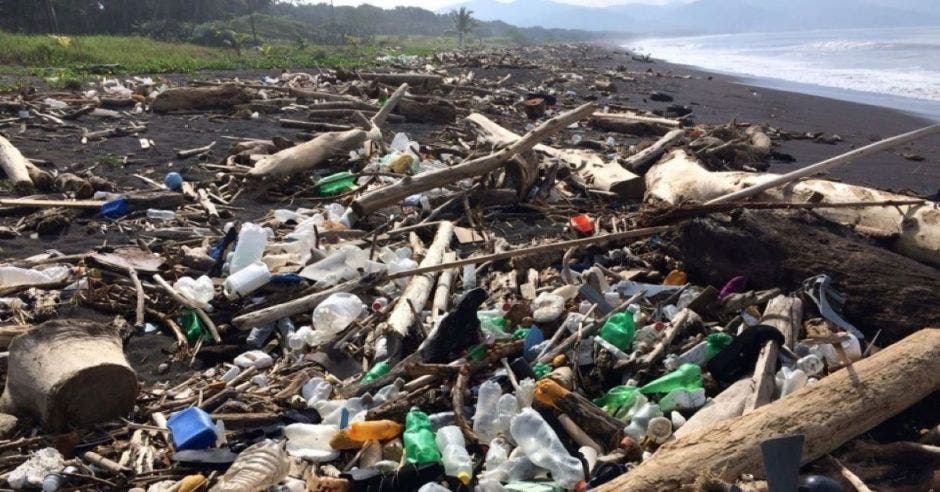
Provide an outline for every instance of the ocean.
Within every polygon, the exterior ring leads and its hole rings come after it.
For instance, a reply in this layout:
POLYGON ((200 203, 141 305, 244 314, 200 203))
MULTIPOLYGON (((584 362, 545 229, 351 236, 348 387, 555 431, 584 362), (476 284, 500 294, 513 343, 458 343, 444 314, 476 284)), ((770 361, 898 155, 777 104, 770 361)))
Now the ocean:
POLYGON ((636 52, 674 63, 693 66, 711 71, 738 76, 742 82, 758 86, 811 94, 898 109, 940 121, 940 28, 921 28, 865 29, 735 34, 682 37, 647 38, 631 41, 624 46, 636 52))

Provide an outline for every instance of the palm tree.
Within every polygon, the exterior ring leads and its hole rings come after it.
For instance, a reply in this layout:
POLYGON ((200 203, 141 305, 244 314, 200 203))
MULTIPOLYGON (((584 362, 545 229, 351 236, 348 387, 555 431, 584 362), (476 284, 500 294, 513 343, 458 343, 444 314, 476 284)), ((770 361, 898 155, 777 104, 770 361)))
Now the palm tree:
POLYGON ((451 13, 454 25, 454 28, 458 35, 458 44, 461 49, 464 45, 464 36, 472 31, 477 26, 477 21, 472 16, 473 12, 465 7, 461 7, 457 10, 455 10, 451 13))

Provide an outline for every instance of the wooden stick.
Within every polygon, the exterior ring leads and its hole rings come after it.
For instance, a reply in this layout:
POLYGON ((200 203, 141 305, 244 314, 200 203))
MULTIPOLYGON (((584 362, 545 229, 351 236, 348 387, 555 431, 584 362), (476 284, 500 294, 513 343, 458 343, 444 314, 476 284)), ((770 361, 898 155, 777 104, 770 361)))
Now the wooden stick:
MULTIPOLYGON (((443 270, 439 276, 432 303, 432 310, 431 314, 433 322, 436 322, 440 313, 447 311, 453 282, 457 269, 443 270)), ((446 252, 443 257, 442 262, 446 263, 455 261, 457 257, 455 252, 446 252)))
POLYGON ((602 486, 599 491, 640 490, 676 490, 693 483, 704 474, 714 473, 717 478, 733 482, 743 473, 755 473, 762 469, 761 442, 780 435, 806 434, 806 441, 801 462, 808 463, 823 456, 940 389, 940 329, 928 328, 920 331, 855 364, 862 385, 853 384, 847 370, 839 370, 814 385, 806 386, 789 397, 762 407, 747 415, 718 423, 694 432, 659 448, 655 455, 627 473, 602 486))
POLYGON ((831 455, 827 455, 826 458, 834 467, 838 469, 843 478, 844 478, 854 487, 857 492, 873 492, 859 477, 846 467, 837 459, 831 455))
POLYGON ((646 368, 650 367, 662 357, 673 340, 678 336, 695 317, 695 313, 686 307, 676 314, 669 326, 664 332, 662 338, 657 342, 652 351, 643 356, 640 360, 640 366, 646 368))
POLYGON ((522 256, 533 255, 564 250, 574 247, 580 247, 608 242, 639 238, 664 233, 670 229, 665 226, 661 226, 617 233, 613 233, 543 245, 469 258, 427 267, 422 267, 389 275, 391 279, 450 269, 469 264, 474 264, 502 260, 522 256))
POLYGON ((681 129, 676 129, 671 131, 650 146, 627 158, 624 164, 625 167, 629 168, 632 172, 640 174, 644 173, 663 153, 671 147, 681 142, 685 134, 685 130, 681 129))
POLYGON ((936 133, 940 133, 940 123, 885 139, 800 169, 793 171, 756 185, 709 200, 706 205, 729 202, 750 197, 769 189, 783 185, 801 178, 827 171, 841 164, 845 164, 880 151, 936 133))
MULTIPOLYGON (((775 342, 768 340, 760 352, 751 381, 751 393, 745 401, 744 415, 772 401, 775 387, 775 376, 776 366, 779 350, 775 342)), ((777 328, 784 336, 786 346, 792 349, 799 335, 799 331, 802 326, 802 302, 799 298, 780 295, 771 300, 768 304, 760 323, 777 328)))
POLYGON ((8 198, 0 198, 0 206, 46 207, 81 208, 98 209, 107 202, 98 200, 58 200, 36 199, 20 198, 22 199, 8 198))
POLYGON ((464 162, 449 168, 423 173, 417 176, 403 179, 394 184, 373 190, 360 197, 351 204, 358 218, 364 217, 386 206, 400 202, 405 197, 470 177, 483 175, 496 170, 517 155, 529 151, 542 140, 589 115, 596 108, 592 102, 578 108, 561 114, 543 123, 508 147, 489 155, 464 162))
POLYGON ((177 158, 183 159, 208 152, 216 145, 216 141, 212 141, 211 143, 205 146, 197 148, 185 150, 181 150, 177 152, 177 158))
POLYGON ((133 267, 128 267, 127 270, 128 275, 135 287, 136 293, 135 320, 135 327, 141 327, 144 325, 145 293, 142 284, 139 279, 137 272, 133 267))
POLYGON ((371 275, 345 282, 323 291, 312 293, 296 299, 279 304, 267 307, 248 313, 240 315, 232 319, 232 325, 241 330, 248 330, 287 317, 304 312, 309 312, 331 295, 340 292, 348 292, 353 293, 364 289, 382 280, 382 276, 371 275))
POLYGON ((860 208, 873 207, 894 207, 908 205, 923 205, 928 201, 921 199, 908 199, 904 200, 889 200, 866 202, 809 202, 789 203, 767 202, 731 202, 685 206, 669 210, 648 222, 654 225, 715 213, 725 212, 737 209, 805 209, 809 210, 814 209, 860 208))

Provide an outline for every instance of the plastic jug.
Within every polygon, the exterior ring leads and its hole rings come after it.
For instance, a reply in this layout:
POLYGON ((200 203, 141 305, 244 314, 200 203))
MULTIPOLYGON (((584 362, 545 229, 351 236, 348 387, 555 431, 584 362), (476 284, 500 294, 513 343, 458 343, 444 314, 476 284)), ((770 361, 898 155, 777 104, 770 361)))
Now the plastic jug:
POLYGON ((236 246, 229 263, 229 271, 230 275, 235 273, 261 260, 267 243, 268 237, 267 231, 262 227, 252 223, 244 223, 240 229, 236 246))
POLYGON ((331 295, 314 309, 312 316, 314 331, 311 337, 307 341, 308 345, 316 345, 329 341, 342 331, 364 312, 365 306, 357 295, 347 293, 336 293, 331 295))
POLYGON ((311 424, 295 423, 284 427, 283 432, 287 440, 286 451, 292 456, 298 457, 316 462, 325 462, 334 460, 339 456, 339 452, 330 447, 329 442, 339 431, 339 426, 327 424, 311 424))
POLYGON ((177 450, 191 449, 195 450, 213 447, 217 440, 216 427, 208 413, 196 407, 190 407, 171 415, 167 421, 167 426, 171 433, 174 445, 177 450))

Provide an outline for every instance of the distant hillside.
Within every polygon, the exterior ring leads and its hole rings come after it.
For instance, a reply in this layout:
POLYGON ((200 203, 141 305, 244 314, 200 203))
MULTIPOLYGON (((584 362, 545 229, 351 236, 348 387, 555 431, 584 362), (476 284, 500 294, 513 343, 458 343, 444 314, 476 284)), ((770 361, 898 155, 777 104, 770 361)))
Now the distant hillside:
POLYGON ((689 3, 658 6, 654 5, 630 4, 600 8, 558 3, 548 0, 516 0, 508 4, 497 0, 468 0, 462 4, 473 10, 479 19, 497 19, 519 26, 567 27, 573 29, 643 33, 714 33, 803 30, 810 29, 898 27, 940 25, 940 0, 697 0, 689 3))

